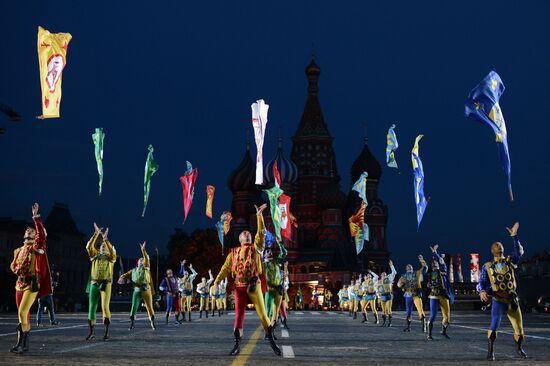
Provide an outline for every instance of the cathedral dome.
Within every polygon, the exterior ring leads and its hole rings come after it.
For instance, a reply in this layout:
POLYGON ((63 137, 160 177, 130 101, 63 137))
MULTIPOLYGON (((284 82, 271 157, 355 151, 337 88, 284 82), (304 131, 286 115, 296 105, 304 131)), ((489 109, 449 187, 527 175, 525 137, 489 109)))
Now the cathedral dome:
POLYGON ((247 143, 246 151, 244 156, 242 160, 238 166, 230 175, 228 179, 228 186, 232 192, 252 190, 255 188, 255 161, 251 158, 249 144, 247 143))
POLYGON ((277 167, 280 173, 281 183, 288 183, 292 184, 296 182, 298 177, 298 170, 296 164, 292 160, 288 159, 284 156, 283 151, 282 144, 283 146, 282 138, 278 138, 278 147, 277 152, 274 158, 268 162, 265 168, 264 173, 265 183, 273 183, 274 181, 273 167, 276 160, 277 164, 277 167))
POLYGON ((338 183, 334 181, 330 181, 325 187, 320 190, 319 195, 318 204, 323 208, 341 208, 345 206, 347 201, 347 196, 342 192, 338 183))
POLYGON ((362 151, 352 165, 351 171, 352 185, 360 177, 362 173, 366 171, 369 179, 375 179, 379 180, 381 176, 382 172, 381 166, 368 147, 367 140, 365 137, 364 147, 362 151))

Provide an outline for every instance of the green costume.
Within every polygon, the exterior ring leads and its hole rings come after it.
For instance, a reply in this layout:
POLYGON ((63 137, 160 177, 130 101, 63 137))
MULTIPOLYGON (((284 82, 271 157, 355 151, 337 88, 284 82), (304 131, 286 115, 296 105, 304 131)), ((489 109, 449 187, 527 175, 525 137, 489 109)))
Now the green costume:
POLYGON ((276 321, 281 304, 283 293, 283 285, 282 280, 281 267, 285 262, 287 251, 281 243, 277 241, 279 249, 279 256, 275 259, 268 259, 264 264, 266 278, 268 287, 268 291, 264 294, 264 301, 266 305, 266 311, 268 316, 272 321, 276 321))

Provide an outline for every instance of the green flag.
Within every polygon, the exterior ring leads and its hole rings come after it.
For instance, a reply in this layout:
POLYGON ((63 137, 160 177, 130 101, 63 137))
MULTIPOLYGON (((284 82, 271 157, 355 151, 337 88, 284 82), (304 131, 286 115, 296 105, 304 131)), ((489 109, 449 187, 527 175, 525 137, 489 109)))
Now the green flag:
POLYGON ((144 206, 143 210, 142 217, 144 217, 148 201, 150 190, 151 182, 151 178, 158 169, 159 165, 155 162, 153 154, 154 149, 152 145, 149 145, 148 149, 149 153, 148 153, 146 162, 145 166, 144 181, 144 206))
POLYGON ((281 212, 279 204, 279 197, 283 194, 283 190, 279 186, 275 185, 275 186, 269 189, 264 190, 268 196, 272 221, 274 228, 277 241, 280 242, 282 241, 281 236, 281 212))
POLYGON ((95 156, 99 178, 99 196, 102 192, 103 174, 103 150, 105 134, 102 128, 96 128, 94 134, 92 134, 92 138, 95 148, 95 156))

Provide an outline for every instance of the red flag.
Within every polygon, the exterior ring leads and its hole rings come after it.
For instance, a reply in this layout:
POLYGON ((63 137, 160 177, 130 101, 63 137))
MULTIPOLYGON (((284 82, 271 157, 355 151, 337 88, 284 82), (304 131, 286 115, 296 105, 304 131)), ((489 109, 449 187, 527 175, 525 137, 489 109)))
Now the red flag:
POLYGON ((183 191, 184 216, 184 223, 185 223, 188 213, 192 205, 193 198, 194 194, 194 187, 198 174, 197 168, 193 168, 190 172, 187 172, 184 176, 180 177, 180 181, 182 185, 183 191))
POLYGON ((291 220, 290 207, 291 197, 283 193, 279 198, 279 206, 281 214, 281 235, 289 240, 292 240, 292 225, 291 220))
POLYGON ((273 172, 275 183, 275 185, 279 187, 281 186, 281 182, 280 173, 278 169, 277 162, 275 159, 273 166, 273 172))
POLYGON ((215 187, 211 185, 208 185, 207 188, 207 193, 206 212, 206 216, 212 219, 212 205, 214 197, 215 189, 215 187))

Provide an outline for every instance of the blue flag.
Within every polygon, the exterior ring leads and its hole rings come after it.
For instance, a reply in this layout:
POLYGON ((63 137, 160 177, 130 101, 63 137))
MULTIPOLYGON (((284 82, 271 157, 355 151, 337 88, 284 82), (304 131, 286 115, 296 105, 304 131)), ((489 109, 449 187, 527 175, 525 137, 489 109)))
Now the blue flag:
POLYGON ((423 137, 423 135, 418 135, 411 153, 412 163, 414 174, 414 190, 415 200, 417 215, 417 227, 419 227, 425 211, 428 202, 427 201, 424 194, 424 176, 423 165, 419 155, 419 142, 423 137))
POLYGON ((510 200, 513 201, 513 196, 511 180, 511 167, 507 137, 507 131, 505 121, 499 104, 499 100, 505 89, 505 87, 499 75, 493 70, 471 91, 465 105, 465 116, 489 125, 495 133, 499 152, 503 168, 508 180, 508 188, 510 200))
POLYGON ((365 204, 369 205, 368 204, 366 196, 366 180, 368 176, 368 172, 363 172, 359 178, 354 184, 352 188, 352 190, 357 192, 359 196, 365 204))
POLYGON ((394 129, 396 126, 394 123, 389 129, 387 135, 386 159, 386 164, 387 162, 388 167, 397 168, 398 168, 398 166, 395 157, 395 152, 398 148, 398 143, 396 135, 394 129))

